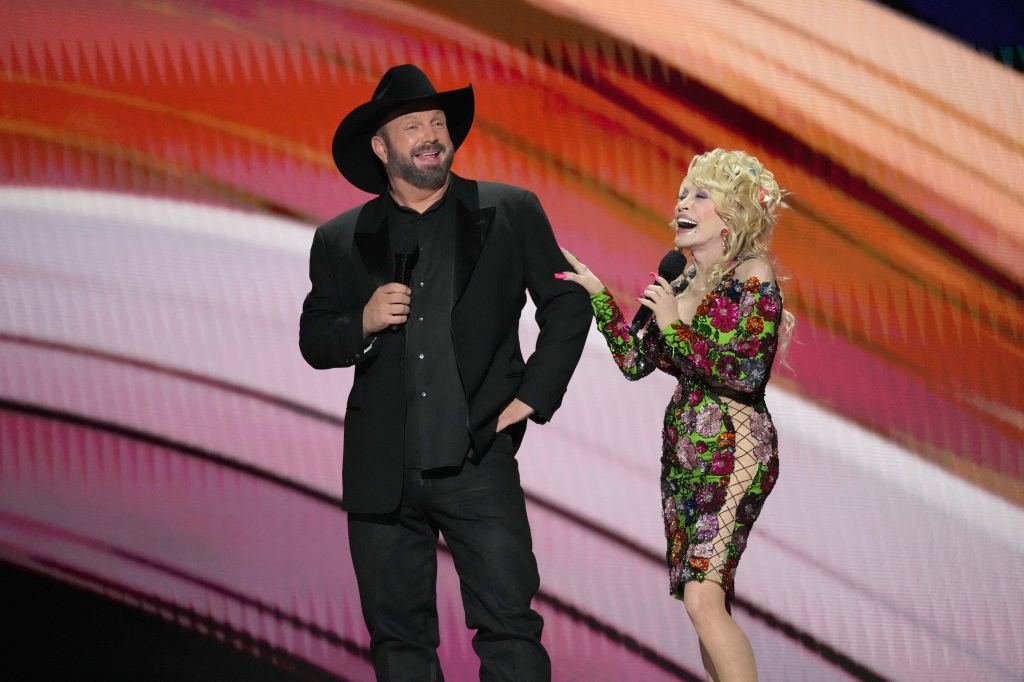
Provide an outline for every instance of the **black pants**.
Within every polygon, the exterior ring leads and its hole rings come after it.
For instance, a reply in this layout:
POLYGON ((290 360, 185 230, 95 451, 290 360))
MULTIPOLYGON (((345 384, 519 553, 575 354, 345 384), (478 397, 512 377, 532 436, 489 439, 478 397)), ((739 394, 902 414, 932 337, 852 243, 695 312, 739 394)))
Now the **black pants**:
POLYGON ((417 469, 406 470, 401 508, 389 517, 349 514, 348 521, 350 548, 358 584, 363 615, 371 637, 371 656, 379 682, 443 681, 436 650, 440 642, 436 604, 437 532, 443 533, 460 580, 467 627, 476 631, 472 644, 481 662, 480 681, 550 681, 550 661, 540 642, 543 620, 529 605, 539 588, 539 578, 518 470, 510 436, 499 434, 492 448, 476 466, 467 462, 460 471, 438 476, 424 475, 417 469))

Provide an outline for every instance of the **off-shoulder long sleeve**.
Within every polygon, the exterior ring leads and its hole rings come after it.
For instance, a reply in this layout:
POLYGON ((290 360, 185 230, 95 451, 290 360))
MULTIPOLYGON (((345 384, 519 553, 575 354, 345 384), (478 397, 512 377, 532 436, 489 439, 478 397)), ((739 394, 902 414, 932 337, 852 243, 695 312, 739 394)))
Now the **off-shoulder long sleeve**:
POLYGON ((746 393, 759 393, 763 391, 778 344, 778 329, 782 313, 782 302, 779 290, 775 283, 762 283, 755 277, 744 282, 734 281, 728 287, 709 294, 697 309, 690 326, 678 319, 663 331, 665 345, 668 352, 688 362, 710 382, 721 385, 746 393))
POLYGON ((606 288, 591 297, 591 304, 594 310, 597 327, 604 337, 615 361, 623 375, 630 380, 638 380, 649 375, 659 366, 657 350, 658 342, 652 337, 652 333, 660 337, 655 325, 649 325, 642 340, 629 332, 630 325, 626 320, 621 310, 606 288))

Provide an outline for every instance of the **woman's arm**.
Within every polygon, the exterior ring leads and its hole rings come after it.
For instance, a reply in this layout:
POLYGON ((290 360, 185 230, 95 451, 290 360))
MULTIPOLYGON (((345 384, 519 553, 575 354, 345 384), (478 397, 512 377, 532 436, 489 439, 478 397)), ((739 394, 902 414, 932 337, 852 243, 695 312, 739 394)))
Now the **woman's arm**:
POLYGON ((626 321, 621 310, 608 291, 597 277, 569 251, 563 248, 562 252, 574 270, 555 274, 556 278, 575 282, 579 284, 589 293, 597 327, 605 338, 616 364, 627 379, 637 380, 650 374, 657 366, 657 346, 652 335, 660 336, 654 324, 649 325, 643 341, 629 331, 630 326, 626 321))
MULTIPOLYGON (((658 366, 656 353, 653 357, 649 350, 656 349, 656 344, 645 344, 630 332, 630 326, 618 305, 605 287, 590 299, 594 311, 597 327, 604 337, 615 361, 623 375, 630 380, 638 380, 651 374, 658 366)), ((649 325, 646 334, 657 333, 654 325, 649 325)))

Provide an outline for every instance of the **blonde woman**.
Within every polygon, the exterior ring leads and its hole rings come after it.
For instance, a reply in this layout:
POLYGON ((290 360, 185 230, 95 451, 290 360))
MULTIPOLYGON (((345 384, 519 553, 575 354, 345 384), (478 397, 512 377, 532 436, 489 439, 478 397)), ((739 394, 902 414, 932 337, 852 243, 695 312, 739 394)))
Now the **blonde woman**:
POLYGON ((675 247, 691 253, 691 267, 673 283, 659 278, 637 300, 654 314, 642 335, 632 335, 620 308, 597 277, 567 251, 566 255, 575 271, 555 275, 582 285, 590 294, 598 326, 625 378, 638 381, 658 368, 679 378, 664 417, 662 464, 662 492, 670 592, 682 601, 699 637, 702 658, 709 681, 722 682, 757 680, 756 664, 749 640, 730 614, 736 570, 751 529, 779 475, 776 431, 764 400, 764 392, 780 342, 792 329, 792 315, 785 311, 768 244, 785 194, 772 175, 757 159, 743 152, 718 149, 695 157, 680 188, 674 216, 675 247))

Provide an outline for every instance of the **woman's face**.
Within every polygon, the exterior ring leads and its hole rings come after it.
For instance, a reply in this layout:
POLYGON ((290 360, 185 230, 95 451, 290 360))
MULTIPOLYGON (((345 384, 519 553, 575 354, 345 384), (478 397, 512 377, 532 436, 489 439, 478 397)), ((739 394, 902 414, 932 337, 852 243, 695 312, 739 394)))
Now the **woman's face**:
POLYGON ((687 178, 681 185, 675 210, 676 233, 674 242, 677 247, 686 249, 697 255, 712 253, 715 248, 720 256, 722 250, 722 242, 721 231, 727 227, 717 212, 709 191, 703 188, 695 187, 687 178))

